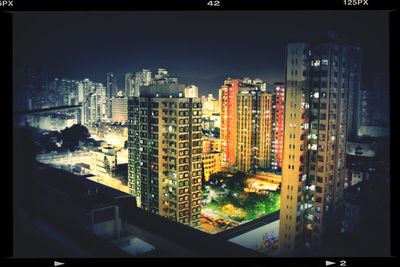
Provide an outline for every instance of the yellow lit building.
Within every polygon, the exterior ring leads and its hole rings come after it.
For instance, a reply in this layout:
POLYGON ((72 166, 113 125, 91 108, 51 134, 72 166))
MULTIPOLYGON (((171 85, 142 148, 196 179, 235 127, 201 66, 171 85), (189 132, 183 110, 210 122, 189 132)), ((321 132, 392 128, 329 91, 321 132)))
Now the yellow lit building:
POLYGON ((184 97, 189 98, 198 98, 198 87, 194 85, 191 85, 189 86, 184 89, 184 97))
POLYGON ((209 118, 214 114, 219 114, 220 110, 219 109, 219 102, 216 98, 215 100, 212 94, 208 94, 208 96, 202 96, 201 99, 203 106, 203 117, 205 118, 209 118))
POLYGON ((347 121, 348 93, 356 83, 353 79, 359 78, 355 73, 360 66, 352 63, 358 57, 359 49, 353 46, 338 45, 333 43, 322 44, 290 43, 287 48, 286 92, 284 130, 284 152, 282 168, 282 177, 279 240, 279 246, 282 254, 290 254, 298 247, 316 247, 320 245, 326 231, 334 225, 336 213, 342 202, 344 181, 347 121), (353 66, 347 68, 342 66, 353 66))
POLYGON ((213 173, 221 171, 221 152, 220 152, 214 151, 216 152, 203 153, 202 155, 203 169, 203 173, 205 181, 209 181, 210 175, 213 173))
POLYGON ((271 155, 271 141, 272 119, 272 94, 262 91, 255 87, 241 87, 238 95, 237 96, 237 140, 236 163, 237 168, 244 172, 255 172, 257 169, 270 167, 271 155))
POLYGON ((203 153, 207 153, 214 152, 218 151, 219 153, 221 150, 221 140, 217 138, 213 138, 207 137, 205 138, 203 138, 202 149, 203 147, 203 153))

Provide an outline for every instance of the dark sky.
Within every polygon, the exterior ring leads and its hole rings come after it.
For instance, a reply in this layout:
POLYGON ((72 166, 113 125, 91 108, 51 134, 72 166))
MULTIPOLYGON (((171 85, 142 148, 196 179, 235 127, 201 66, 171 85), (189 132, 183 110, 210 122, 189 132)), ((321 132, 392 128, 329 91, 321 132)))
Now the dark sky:
POLYGON ((193 83, 199 86, 201 95, 210 92, 215 93, 226 77, 259 77, 269 82, 284 81, 285 46, 295 36, 301 38, 313 32, 335 31, 343 38, 360 43, 363 50, 363 76, 367 77, 376 72, 387 72, 389 64, 388 59, 389 50, 388 43, 388 11, 208 11, 139 11, 137 12, 15 12, 13 18, 13 27, 14 68, 29 66, 36 68, 46 67, 51 77, 78 79, 90 78, 92 80, 105 83, 106 73, 112 71, 121 76, 119 86, 123 86, 122 77, 125 72, 136 72, 144 68, 150 68, 153 73, 160 67, 167 68, 172 76, 177 77, 185 84, 193 83))

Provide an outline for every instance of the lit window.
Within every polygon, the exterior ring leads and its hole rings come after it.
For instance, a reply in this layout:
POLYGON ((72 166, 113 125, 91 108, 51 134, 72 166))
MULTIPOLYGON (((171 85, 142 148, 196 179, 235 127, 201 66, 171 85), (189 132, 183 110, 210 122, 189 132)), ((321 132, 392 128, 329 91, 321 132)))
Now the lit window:
POLYGON ((317 67, 320 66, 320 60, 314 60, 316 61, 311 61, 311 66, 317 67))
POLYGON ((317 150, 317 144, 312 144, 311 147, 312 150, 317 150))

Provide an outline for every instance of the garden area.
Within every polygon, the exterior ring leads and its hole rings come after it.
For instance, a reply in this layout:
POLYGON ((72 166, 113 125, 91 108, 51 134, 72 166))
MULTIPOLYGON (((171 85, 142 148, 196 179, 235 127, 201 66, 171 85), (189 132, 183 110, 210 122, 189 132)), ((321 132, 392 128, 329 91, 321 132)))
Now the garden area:
POLYGON ((247 181, 250 177, 242 173, 237 173, 229 177, 227 173, 218 173, 212 174, 209 181, 203 183, 203 209, 205 213, 212 213, 217 214, 224 218, 230 219, 237 222, 242 223, 253 220, 272 213, 278 211, 280 207, 280 191, 271 191, 266 194, 259 194, 252 192, 245 192, 244 189, 247 185, 247 181))

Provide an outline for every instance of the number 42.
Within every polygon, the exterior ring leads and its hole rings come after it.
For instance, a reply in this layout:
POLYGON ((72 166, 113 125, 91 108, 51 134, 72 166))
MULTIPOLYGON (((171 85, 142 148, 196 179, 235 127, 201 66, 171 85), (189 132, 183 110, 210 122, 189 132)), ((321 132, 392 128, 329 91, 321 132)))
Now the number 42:
POLYGON ((212 6, 220 6, 220 1, 211 1, 207 2, 207 5, 212 6))

